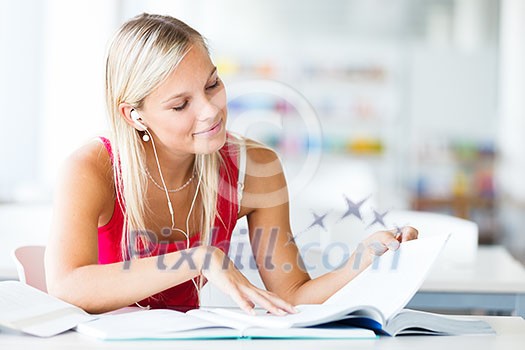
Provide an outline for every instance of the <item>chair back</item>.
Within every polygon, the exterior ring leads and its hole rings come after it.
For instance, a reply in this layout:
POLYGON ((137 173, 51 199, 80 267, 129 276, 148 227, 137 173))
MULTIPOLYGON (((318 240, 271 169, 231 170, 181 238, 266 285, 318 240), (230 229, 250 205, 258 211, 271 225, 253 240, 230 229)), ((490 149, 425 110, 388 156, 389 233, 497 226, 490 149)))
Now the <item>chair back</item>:
POLYGON ((28 245, 16 248, 13 253, 18 275, 20 281, 38 289, 42 291, 47 292, 45 273, 44 262, 45 246, 37 245, 28 245))

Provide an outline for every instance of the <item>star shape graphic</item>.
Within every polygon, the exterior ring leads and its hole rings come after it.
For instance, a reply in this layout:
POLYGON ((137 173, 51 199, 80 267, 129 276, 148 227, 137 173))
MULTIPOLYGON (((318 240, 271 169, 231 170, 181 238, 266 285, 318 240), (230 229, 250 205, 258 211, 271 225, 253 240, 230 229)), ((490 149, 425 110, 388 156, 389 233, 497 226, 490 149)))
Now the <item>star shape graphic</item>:
POLYGON ((323 221, 329 213, 329 212, 326 213, 322 215, 320 215, 316 214, 312 209, 312 213, 314 217, 314 221, 310 226, 305 229, 294 235, 291 235, 288 240, 286 244, 292 243, 293 240, 297 239, 297 237, 303 233, 308 231, 314 227, 314 226, 318 226, 322 227, 326 232, 327 230, 323 221))
POLYGON ((347 209, 345 213, 343 214, 339 220, 340 221, 349 216, 353 215, 357 217, 358 219, 362 221, 362 218, 360 210, 361 207, 364 203, 370 197, 367 197, 356 203, 351 200, 345 195, 343 195, 347 205, 347 209))
POLYGON ((312 211, 312 213, 314 217, 314 222, 306 229, 310 229, 314 227, 315 226, 319 226, 323 228, 326 232, 326 228, 323 221, 328 214, 329 213, 322 214, 324 215, 319 215, 312 211))
POLYGON ((381 224, 382 226, 386 228, 386 226, 384 222, 384 217, 388 214, 388 210, 383 213, 382 214, 375 210, 373 210, 374 216, 375 217, 374 220, 366 227, 368 228, 377 223, 381 224))

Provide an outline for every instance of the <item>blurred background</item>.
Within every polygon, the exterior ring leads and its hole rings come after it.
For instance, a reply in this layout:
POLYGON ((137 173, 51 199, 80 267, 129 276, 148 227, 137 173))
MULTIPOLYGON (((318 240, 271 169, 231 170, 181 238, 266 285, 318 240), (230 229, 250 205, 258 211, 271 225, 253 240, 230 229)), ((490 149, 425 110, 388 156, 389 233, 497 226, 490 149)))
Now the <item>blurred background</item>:
POLYGON ((168 14, 183 20, 201 32, 209 41, 211 53, 229 92, 230 129, 264 142, 278 151, 287 172, 292 201, 292 220, 297 233, 306 232, 316 216, 345 211, 345 198, 367 202, 367 216, 399 209, 434 211, 473 220, 479 225, 479 244, 504 244, 516 258, 525 261, 525 240, 522 232, 525 225, 525 137, 525 1, 519 0, 273 0, 257 1, 221 0, 0 0, 0 126, 0 198, 1 240, 7 243, 9 234, 21 242, 39 240, 45 242, 57 173, 63 159, 77 147, 107 130, 103 91, 105 50, 112 34, 123 21, 143 12, 168 14))

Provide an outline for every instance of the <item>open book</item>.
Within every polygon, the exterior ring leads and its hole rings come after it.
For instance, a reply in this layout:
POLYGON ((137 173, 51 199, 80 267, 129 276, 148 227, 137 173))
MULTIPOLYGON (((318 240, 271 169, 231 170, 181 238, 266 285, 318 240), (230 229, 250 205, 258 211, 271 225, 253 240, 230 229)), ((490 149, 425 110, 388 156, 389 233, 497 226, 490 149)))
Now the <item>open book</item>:
POLYGON ((417 292, 447 241, 449 235, 432 236, 403 243, 396 252, 388 251, 374 262, 369 268, 357 276, 327 300, 323 305, 337 305, 351 309, 356 308, 360 309, 360 315, 350 315, 341 323, 372 329, 379 333, 393 336, 403 334, 436 334, 449 335, 472 334, 494 334, 493 330, 487 323, 482 321, 441 315, 425 312, 403 309, 417 292))
MULTIPOLYGON (((305 322, 295 323, 289 322, 269 324, 261 324, 259 319, 267 317, 271 320, 282 316, 271 316, 262 314, 255 316, 256 322, 246 322, 243 318, 244 314, 233 310, 223 309, 217 309, 232 315, 225 315, 200 309, 191 310, 184 313, 172 310, 143 310, 107 315, 93 321, 80 324, 75 328, 78 332, 104 340, 132 340, 155 339, 215 339, 266 338, 277 339, 281 338, 296 339, 328 339, 375 338, 376 334, 372 330, 345 325, 320 325, 311 327, 301 327, 310 323, 317 325, 319 322, 305 322), (236 314, 242 317, 235 318, 236 314)), ((304 317, 308 313, 309 305, 299 306, 304 317)))
POLYGON ((460 335, 472 334, 494 334, 493 329, 486 322, 469 318, 448 316, 413 310, 403 309, 418 290, 448 239, 449 235, 443 235, 404 242, 396 252, 388 251, 382 256, 377 258, 373 264, 347 284, 321 305, 299 305, 300 313, 281 317, 270 315, 251 316, 240 311, 219 308, 192 310, 192 314, 225 324, 230 319, 234 319, 244 324, 255 325, 262 328, 281 328, 306 327, 321 324, 325 327, 336 326, 340 327, 351 326, 373 330, 379 334, 394 336, 408 334, 460 335))
POLYGON ((80 309, 18 282, 0 282, 0 309, 8 311, 0 313, 0 327, 13 329, 40 336, 50 336, 75 327, 76 331, 102 339, 210 339, 233 338, 358 338, 375 337, 375 333, 392 335, 423 332, 430 334, 463 334, 494 333, 489 325, 482 321, 454 318, 403 309, 419 288, 446 241, 447 237, 437 236, 403 243, 397 252, 389 251, 377 259, 372 265, 343 287, 322 305, 301 305, 297 307, 300 311, 296 314, 277 316, 267 314, 249 315, 238 309, 217 308, 197 309, 183 313, 172 310, 128 310, 97 316, 89 315, 80 309))
MULTIPOLYGON (((261 327, 232 318, 224 317, 218 314, 214 317, 211 313, 200 310, 191 310, 186 313, 168 309, 144 310, 131 307, 100 315, 91 315, 79 308, 49 295, 39 290, 17 281, 5 281, 0 283, 0 332, 21 332, 42 337, 50 337, 71 329, 100 339, 111 340, 166 339, 226 339, 249 338, 303 338, 307 339, 366 338, 376 338, 374 331, 346 325, 336 326, 322 326, 310 328, 295 327, 307 324, 303 320, 301 324, 277 323, 269 327, 261 327)), ((307 323, 318 324, 318 314, 314 318, 310 317, 307 323)), ((308 316, 308 305, 305 312, 300 312, 304 316, 308 316)), ((334 309, 330 307, 323 312, 334 309)))

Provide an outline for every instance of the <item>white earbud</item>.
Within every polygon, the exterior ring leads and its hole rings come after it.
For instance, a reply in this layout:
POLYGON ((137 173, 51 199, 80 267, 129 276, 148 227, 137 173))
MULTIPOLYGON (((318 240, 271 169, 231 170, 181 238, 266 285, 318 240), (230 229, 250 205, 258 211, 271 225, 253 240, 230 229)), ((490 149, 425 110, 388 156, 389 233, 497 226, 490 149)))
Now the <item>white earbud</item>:
POLYGON ((132 119, 137 130, 142 131, 144 131, 144 135, 143 133, 142 138, 144 142, 148 142, 150 139, 150 135, 147 129, 149 129, 141 122, 141 118, 139 114, 136 110, 132 109, 130 113, 130 115, 132 119))
POLYGON ((136 110, 132 109, 130 113, 130 115, 131 117, 134 122, 135 127, 140 131, 146 131, 147 129, 147 127, 141 122, 141 118, 139 114, 136 110))

